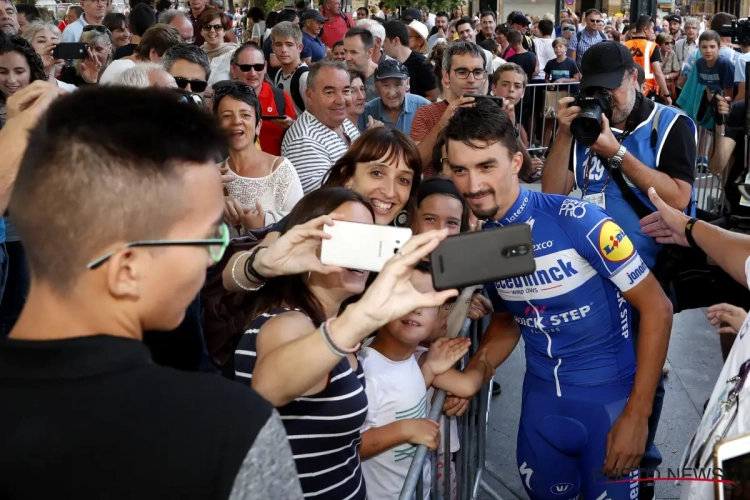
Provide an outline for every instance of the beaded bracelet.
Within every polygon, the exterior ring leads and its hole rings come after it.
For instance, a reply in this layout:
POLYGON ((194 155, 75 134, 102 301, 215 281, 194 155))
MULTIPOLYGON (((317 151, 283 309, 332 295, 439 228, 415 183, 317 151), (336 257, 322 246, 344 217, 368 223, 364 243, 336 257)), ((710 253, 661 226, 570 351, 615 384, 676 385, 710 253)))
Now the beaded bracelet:
POLYGON ((247 291, 256 291, 265 285, 265 281, 261 282, 258 287, 254 288, 247 287, 240 283, 236 276, 236 268, 238 263, 242 256, 252 254, 248 251, 242 253, 235 261, 232 267, 231 271, 233 280, 237 286, 247 291))
POLYGON ((331 350, 333 352, 337 355, 343 357, 349 354, 355 353, 359 350, 361 346, 361 342, 354 346, 353 348, 349 349, 342 348, 337 345, 333 339, 330 334, 330 325, 333 319, 329 319, 322 323, 320 329, 322 335, 326 343, 331 350))

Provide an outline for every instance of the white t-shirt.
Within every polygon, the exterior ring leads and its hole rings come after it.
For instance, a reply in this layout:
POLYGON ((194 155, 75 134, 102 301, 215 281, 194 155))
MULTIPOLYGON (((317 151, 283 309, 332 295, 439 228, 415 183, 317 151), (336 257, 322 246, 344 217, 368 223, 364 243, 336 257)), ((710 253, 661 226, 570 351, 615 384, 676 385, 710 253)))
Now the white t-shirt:
MULTIPOLYGON (((721 435, 724 430, 728 418, 718 419, 721 414, 721 403, 726 399, 727 391, 735 384, 728 384, 727 380, 737 375, 742 364, 750 358, 750 314, 745 320, 741 328, 715 385, 702 419, 698 427, 694 445, 688 447, 686 468, 697 467, 704 467, 713 469, 713 444, 706 445, 698 457, 699 447, 706 438, 710 438, 709 443, 715 443, 714 438, 721 435), (717 421, 715 429, 711 430, 713 421, 717 421)), ((729 427, 723 439, 739 436, 750 431, 750 382, 746 382, 740 392, 736 418, 729 427)), ((682 484, 681 500, 702 500, 714 497, 714 483, 709 482, 687 481, 682 484)), ((745 264, 746 280, 750 288, 750 257, 745 264)))
POLYGON ((115 83, 123 72, 128 69, 136 66, 136 64, 133 60, 125 59, 118 59, 109 64, 102 75, 99 81, 100 85, 115 83))
MULTIPOLYGON (((404 361, 392 361, 370 347, 364 347, 359 351, 358 356, 363 368, 366 383, 364 388, 368 398, 368 410, 366 419, 361 431, 364 432, 372 428, 381 427, 402 419, 426 418, 427 396, 424 378, 414 356, 404 361)), ((362 461, 362 470, 367 486, 368 498, 380 500, 397 500, 416 452, 416 446, 408 443, 404 443, 368 459, 362 461)), ((424 500, 429 499, 430 485, 430 461, 426 459, 423 466, 424 490, 424 500)))
MULTIPOLYGON (((298 68, 290 75, 283 75, 283 70, 278 71, 274 80, 274 86, 281 88, 292 96, 291 85, 295 73, 302 67, 307 67, 306 63, 302 62, 298 68)), ((306 84, 309 71, 301 75, 299 79, 299 91, 306 109, 307 102, 306 101, 306 84)), ((300 109, 295 102, 294 104, 298 117, 306 110, 304 109, 300 109)))
POLYGON ((233 54, 233 51, 229 51, 219 56, 213 58, 210 63, 210 76, 207 84, 212 85, 217 82, 231 79, 230 72, 230 68, 231 58, 233 54))
MULTIPOLYGON (((457 422, 455 417, 449 417, 450 449, 450 453, 457 453, 460 449, 460 445, 457 426, 457 422)), ((427 391, 427 407, 426 411, 428 415, 431 410, 432 402, 435 391, 435 387, 430 387, 427 391)), ((418 361, 422 355, 428 351, 427 347, 418 346, 415 353, 415 357, 418 361)), ((441 434, 441 444, 438 452, 443 453, 446 436, 441 434)), ((441 432, 444 428, 445 415, 441 413, 439 421, 441 432)))
POLYGON ((544 69, 548 61, 555 59, 556 57, 552 46, 553 40, 552 38, 537 38, 534 40, 539 66, 539 71, 535 79, 545 79, 545 74, 544 69))

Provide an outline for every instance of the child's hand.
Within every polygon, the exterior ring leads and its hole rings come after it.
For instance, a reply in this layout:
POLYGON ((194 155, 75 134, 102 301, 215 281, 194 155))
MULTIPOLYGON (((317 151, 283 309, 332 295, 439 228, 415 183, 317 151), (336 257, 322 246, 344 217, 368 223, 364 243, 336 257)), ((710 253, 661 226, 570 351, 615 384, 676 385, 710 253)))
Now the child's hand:
POLYGON ((437 376, 443 374, 455 365, 468 351, 471 341, 466 338, 457 338, 453 339, 441 338, 435 341, 429 348, 424 365, 432 375, 437 376))
POLYGON ((409 443, 416 445, 426 445, 430 451, 435 450, 439 446, 440 440, 440 433, 439 424, 435 421, 430 419, 422 418, 420 419, 410 419, 402 421, 405 426, 405 433, 409 443))

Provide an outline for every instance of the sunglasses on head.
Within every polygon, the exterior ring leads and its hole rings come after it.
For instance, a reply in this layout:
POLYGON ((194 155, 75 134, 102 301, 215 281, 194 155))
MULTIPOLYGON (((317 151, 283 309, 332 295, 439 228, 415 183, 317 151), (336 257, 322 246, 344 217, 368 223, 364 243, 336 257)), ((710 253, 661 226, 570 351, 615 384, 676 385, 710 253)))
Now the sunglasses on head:
POLYGON ((198 93, 205 91, 207 87, 207 82, 203 80, 193 80, 187 79, 183 77, 175 77, 175 81, 177 85, 180 89, 186 89, 187 85, 190 84, 191 90, 198 93))
POLYGON ((228 80, 224 80, 222 81, 216 82, 213 86, 215 96, 225 95, 234 90, 244 94, 251 94, 255 95, 255 90, 250 86, 244 83, 236 81, 228 80))
POLYGON ((110 30, 106 27, 102 25, 98 25, 90 24, 83 27, 82 32, 96 31, 102 33, 107 34, 111 36, 110 30))
POLYGON ((246 73, 251 71, 251 69, 254 70, 259 73, 265 69, 265 65, 264 63, 262 64, 236 64, 236 65, 242 72, 246 73))
POLYGON ((204 107, 204 102, 202 98, 198 95, 182 90, 175 89, 179 96, 177 101, 184 104, 194 105, 200 107, 204 107))

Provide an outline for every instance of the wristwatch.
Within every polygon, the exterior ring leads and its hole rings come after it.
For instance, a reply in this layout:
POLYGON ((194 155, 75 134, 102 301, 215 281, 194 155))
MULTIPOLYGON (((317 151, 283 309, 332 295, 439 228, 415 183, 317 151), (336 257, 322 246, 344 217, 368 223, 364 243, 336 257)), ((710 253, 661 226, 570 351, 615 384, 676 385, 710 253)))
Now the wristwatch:
POLYGON ((622 144, 616 153, 609 161, 609 167, 612 169, 618 169, 621 167, 624 156, 626 154, 627 150, 622 144))

